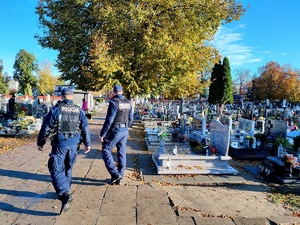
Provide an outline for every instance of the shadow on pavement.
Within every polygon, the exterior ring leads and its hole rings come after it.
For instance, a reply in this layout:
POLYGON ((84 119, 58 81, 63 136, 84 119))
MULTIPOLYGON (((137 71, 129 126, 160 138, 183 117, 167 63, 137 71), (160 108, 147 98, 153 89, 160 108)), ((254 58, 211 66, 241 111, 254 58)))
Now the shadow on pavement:
POLYGON ((7 203, 0 202, 0 206, 1 210, 5 211, 12 212, 12 211, 16 213, 24 214, 38 216, 56 216, 59 214, 57 213, 48 212, 32 210, 27 208, 19 208, 7 203))

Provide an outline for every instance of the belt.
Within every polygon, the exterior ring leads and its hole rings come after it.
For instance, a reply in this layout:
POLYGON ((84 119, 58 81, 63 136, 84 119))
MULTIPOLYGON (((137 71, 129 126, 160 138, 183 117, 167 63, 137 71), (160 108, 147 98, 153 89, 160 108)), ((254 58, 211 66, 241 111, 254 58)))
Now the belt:
POLYGON ((120 125, 115 125, 114 128, 126 128, 128 126, 125 124, 118 124, 120 125))

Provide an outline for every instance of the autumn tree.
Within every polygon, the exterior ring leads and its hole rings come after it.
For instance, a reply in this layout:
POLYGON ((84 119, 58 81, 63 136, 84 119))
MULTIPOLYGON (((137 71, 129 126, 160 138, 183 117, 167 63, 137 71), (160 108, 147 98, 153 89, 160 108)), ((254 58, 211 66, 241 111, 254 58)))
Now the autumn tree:
MULTIPOLYGON (((107 1, 103 0, 40 0, 35 10, 39 16, 39 24, 43 31, 43 35, 35 35, 41 46, 56 50, 59 52, 56 66, 62 74, 62 79, 67 80, 84 90, 100 90, 108 84, 112 84, 117 81, 121 83, 130 96, 145 94, 164 89, 165 82, 173 82, 177 85, 185 78, 198 77, 200 72, 212 67, 220 58, 217 50, 206 43, 211 40, 221 24, 230 22, 239 19, 244 12, 241 4, 231 0, 207 0, 203 1, 191 0, 176 1, 172 0, 167 1, 145 0, 136 1, 114 0, 107 1)), ((188 87, 185 81, 182 85, 183 89, 188 87)))
POLYGON ((255 90, 254 94, 255 98, 263 100, 267 99, 272 100, 279 100, 286 99, 293 102, 299 101, 299 72, 292 69, 290 65, 285 65, 281 67, 278 63, 271 61, 264 66, 259 68, 260 75, 255 80, 255 90))
POLYGON ((15 62, 13 66, 14 70, 13 75, 14 80, 18 81, 19 82, 20 92, 27 95, 32 95, 32 88, 36 87, 36 84, 37 80, 33 73, 37 71, 38 70, 38 66, 37 61, 35 57, 32 53, 30 53, 23 49, 21 49, 17 54, 15 60, 15 62))
POLYGON ((40 94, 44 95, 48 94, 52 94, 54 91, 56 83, 56 78, 51 75, 51 70, 52 64, 50 63, 44 63, 40 68, 38 72, 38 85, 37 87, 40 94))
POLYGON ((236 84, 239 96, 240 95, 245 95, 246 93, 246 91, 249 86, 249 82, 251 82, 251 79, 250 70, 241 68, 237 68, 234 72, 235 72, 235 76, 234 83, 236 84))
POLYGON ((217 105, 218 111, 218 116, 223 110, 224 104, 229 103, 233 103, 233 95, 232 82, 230 65, 229 61, 227 57, 224 57, 222 65, 221 62, 220 62, 213 67, 213 70, 211 76, 211 83, 209 89, 209 93, 208 102, 211 104, 217 105))

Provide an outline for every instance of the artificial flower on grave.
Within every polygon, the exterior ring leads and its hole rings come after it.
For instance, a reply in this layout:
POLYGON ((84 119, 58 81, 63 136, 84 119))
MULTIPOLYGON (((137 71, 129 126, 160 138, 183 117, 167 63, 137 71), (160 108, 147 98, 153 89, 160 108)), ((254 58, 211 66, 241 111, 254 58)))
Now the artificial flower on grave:
POLYGON ((166 127, 160 127, 162 128, 158 128, 158 133, 157 134, 160 139, 166 139, 168 136, 168 131, 166 127))
POLYGON ((209 129, 210 127, 210 123, 206 123, 206 129, 209 129))
POLYGON ((249 136, 246 136, 246 139, 249 140, 249 147, 251 147, 255 139, 255 137, 251 136, 247 135, 249 136))
POLYGON ((293 167, 296 167, 298 159, 291 154, 284 154, 282 157, 282 161, 284 161, 284 162, 292 164, 293 167))
POLYGON ((188 126, 192 124, 193 118, 194 117, 189 116, 187 119, 186 125, 188 125, 188 126))

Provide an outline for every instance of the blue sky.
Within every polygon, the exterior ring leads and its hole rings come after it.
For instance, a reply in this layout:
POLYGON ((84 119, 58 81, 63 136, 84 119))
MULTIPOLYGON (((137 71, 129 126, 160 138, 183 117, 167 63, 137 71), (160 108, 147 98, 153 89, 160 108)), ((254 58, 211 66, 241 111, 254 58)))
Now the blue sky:
POLYGON ((289 63, 293 69, 300 69, 300 49, 299 45, 300 27, 300 15, 299 11, 300 5, 300 0, 242 0, 244 6, 250 5, 244 16, 239 21, 235 21, 220 28, 215 37, 214 45, 216 46, 223 56, 228 56, 233 77, 237 68, 249 69, 252 75, 255 73, 259 75, 258 68, 264 66, 271 61, 277 62, 281 66, 289 63))
MULTIPOLYGON (((300 69, 300 46, 299 48, 300 30, 300 0, 242 0, 244 6, 251 5, 244 15, 239 21, 235 21, 220 28, 213 43, 218 49, 222 55, 229 58, 232 74, 234 77, 236 68, 250 69, 252 75, 257 72, 258 68, 264 66, 271 61, 277 62, 282 66, 289 63, 293 69, 300 69)), ((40 64, 47 62, 55 63, 57 52, 49 49, 43 49, 37 42, 33 35, 43 32, 37 28, 37 22, 38 16, 34 13, 38 0, 0 0, 1 5, 0 12, 0 25, 1 29, 0 42, 0 59, 2 59, 4 67, 4 71, 11 75, 13 74, 13 66, 16 54, 22 49, 34 54, 40 64)), ((59 75, 57 70, 53 68, 52 75, 59 75)))

